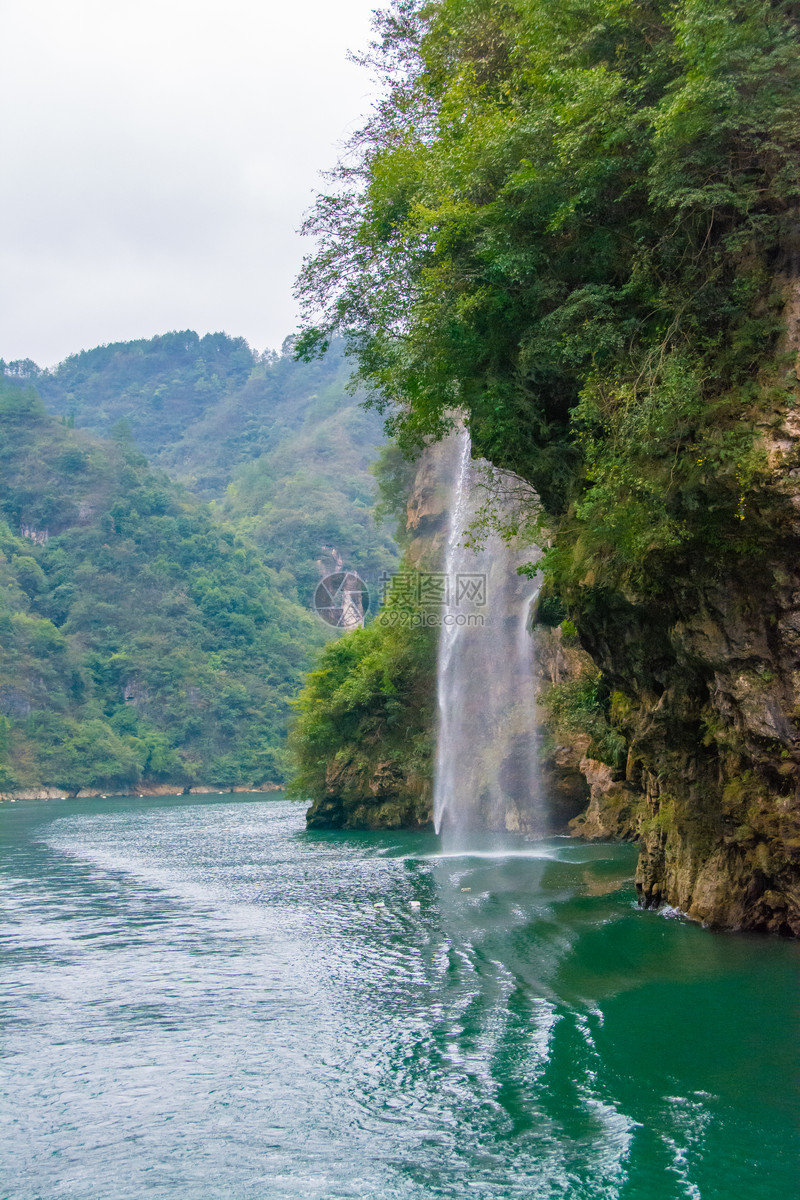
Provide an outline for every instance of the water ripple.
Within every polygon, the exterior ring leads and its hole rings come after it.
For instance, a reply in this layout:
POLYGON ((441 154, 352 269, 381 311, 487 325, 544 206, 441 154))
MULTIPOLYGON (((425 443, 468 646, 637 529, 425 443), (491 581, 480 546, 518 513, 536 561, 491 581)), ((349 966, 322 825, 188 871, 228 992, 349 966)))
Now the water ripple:
POLYGON ((787 1199, 795 1180, 796 947, 767 940, 725 938, 630 907, 630 847, 583 847, 561 841, 445 856, 426 835, 306 835, 298 806, 271 800, 198 800, 32 803, 0 811, 4 1100, 0 1108, 6 1200, 136 1200, 140 1197, 248 1200, 464 1197, 586 1200, 787 1199))

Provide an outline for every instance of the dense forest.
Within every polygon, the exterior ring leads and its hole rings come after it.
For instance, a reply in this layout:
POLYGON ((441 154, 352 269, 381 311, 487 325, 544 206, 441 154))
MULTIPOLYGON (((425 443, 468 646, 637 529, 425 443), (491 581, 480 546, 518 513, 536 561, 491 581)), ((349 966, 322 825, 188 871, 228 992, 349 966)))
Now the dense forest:
POLYGON ((595 589, 630 583, 663 589, 680 555, 757 554, 760 513, 745 497, 758 484, 762 462, 754 446, 754 422, 795 384, 785 372, 759 379, 758 368, 774 360, 784 298, 777 275, 791 266, 800 189, 799 61, 792 5, 754 0, 684 0, 675 6, 590 0, 578 5, 450 0, 425 5, 403 0, 384 15, 371 63, 388 81, 385 101, 354 143, 339 172, 340 191, 321 196, 307 226, 320 244, 299 282, 310 322, 298 350, 309 357, 341 331, 356 354, 362 380, 379 406, 396 405, 391 423, 406 446, 443 431, 455 406, 467 412, 475 453, 518 472, 533 483, 560 533, 547 569, 580 606, 582 580, 592 571, 595 589))
POLYGON ((559 716, 565 727, 612 722, 609 761, 642 847, 637 883, 645 903, 664 898, 704 920, 800 931, 798 554, 798 241, 800 194, 800 67, 796 4, 775 0, 552 4, 542 0, 398 0, 377 17, 377 39, 363 61, 384 81, 383 97, 351 143, 305 226, 318 242, 298 282, 307 322, 296 352, 311 359, 341 336, 358 362, 359 379, 406 451, 442 437, 460 413, 471 433, 473 452, 531 482, 542 504, 543 600, 560 613, 600 673, 559 716))
POLYGON ((291 701, 330 631, 312 615, 309 603, 319 576, 341 559, 375 585, 398 555, 390 530, 374 520, 375 481, 370 471, 383 423, 346 392, 347 368, 340 356, 309 368, 285 354, 256 356, 241 339, 185 332, 82 352, 47 372, 26 361, 4 364, 0 411, 0 604, 0 790, 29 787, 126 788, 146 782, 230 787, 285 779, 285 739, 291 701))
POLYGON ((397 560, 391 532, 373 521, 375 484, 369 468, 384 437, 381 417, 362 408, 360 398, 347 390, 351 367, 336 346, 324 362, 295 363, 289 338, 280 353, 256 354, 242 338, 182 331, 141 340, 103 346, 73 355, 48 372, 27 361, 4 364, 7 376, 35 385, 47 408, 78 427, 106 437, 119 427, 129 429, 136 447, 151 461, 239 526, 259 546, 268 564, 281 573, 300 603, 306 604, 319 576, 317 562, 325 546, 373 582, 397 560))

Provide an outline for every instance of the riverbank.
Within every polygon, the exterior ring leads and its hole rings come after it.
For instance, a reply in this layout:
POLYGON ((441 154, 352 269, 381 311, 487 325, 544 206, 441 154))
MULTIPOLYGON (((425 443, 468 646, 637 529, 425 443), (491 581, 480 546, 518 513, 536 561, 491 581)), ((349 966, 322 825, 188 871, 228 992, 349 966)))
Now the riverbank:
POLYGON ((81 789, 69 789, 53 787, 47 787, 0 792, 0 802, 13 802, 21 800, 84 799, 132 796, 138 797, 219 794, 241 794, 278 792, 283 790, 283 784, 268 782, 258 785, 246 785, 230 787, 221 787, 213 785, 200 785, 182 788, 175 784, 159 784, 141 785, 123 790, 81 789))

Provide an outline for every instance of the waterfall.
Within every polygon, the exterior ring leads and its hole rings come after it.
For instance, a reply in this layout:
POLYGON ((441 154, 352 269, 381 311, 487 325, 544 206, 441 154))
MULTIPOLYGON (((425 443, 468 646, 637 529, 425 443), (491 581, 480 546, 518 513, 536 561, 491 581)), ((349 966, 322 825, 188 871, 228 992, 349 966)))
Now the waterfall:
MULTIPOLYGON (((540 793, 537 757, 533 644, 530 616, 537 585, 516 573, 518 566, 538 557, 538 548, 504 539, 496 529, 490 532, 478 550, 465 543, 465 532, 478 519, 486 503, 486 491, 480 482, 481 465, 471 460, 469 435, 462 429, 455 438, 457 449, 444 567, 449 592, 443 610, 437 665, 438 733, 434 799, 435 830, 457 840, 472 828, 541 833, 546 832, 546 818, 540 793)), ((495 483, 510 480, 518 503, 521 482, 495 471, 495 483)), ((525 499, 529 505, 536 497, 527 487, 525 499)))

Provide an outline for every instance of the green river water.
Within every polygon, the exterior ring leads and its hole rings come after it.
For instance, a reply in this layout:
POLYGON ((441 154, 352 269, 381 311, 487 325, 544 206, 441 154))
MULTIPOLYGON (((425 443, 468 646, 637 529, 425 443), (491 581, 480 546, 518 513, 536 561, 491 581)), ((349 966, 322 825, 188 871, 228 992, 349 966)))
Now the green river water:
POLYGON ((212 797, 15 803, 0 807, 3 1005, 0 1194, 6 1200, 247 1200, 462 1197, 657 1200, 790 1200, 799 1195, 797 945, 775 939, 715 934, 672 917, 636 909, 632 884, 635 852, 630 846, 581 844, 564 839, 494 848, 477 842, 468 854, 446 856, 434 835, 306 833, 303 808, 283 799, 212 797))

